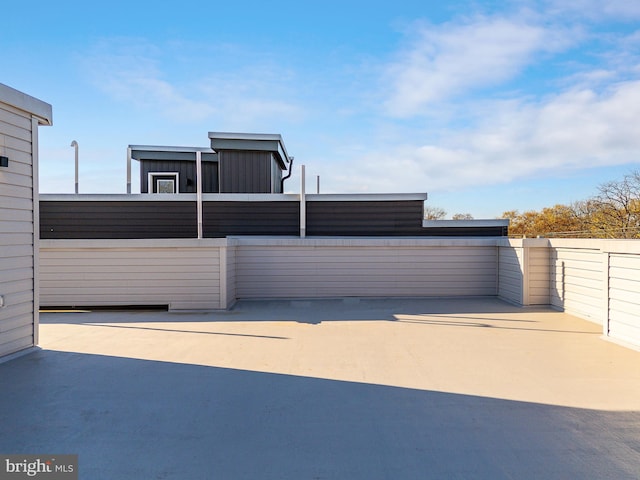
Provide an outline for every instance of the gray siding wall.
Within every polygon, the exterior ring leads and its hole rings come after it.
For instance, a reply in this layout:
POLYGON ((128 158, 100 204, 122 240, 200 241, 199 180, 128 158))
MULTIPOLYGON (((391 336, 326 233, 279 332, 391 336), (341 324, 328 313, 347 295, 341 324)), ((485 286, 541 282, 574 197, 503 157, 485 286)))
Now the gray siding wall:
POLYGON ((609 258, 609 312, 609 336, 627 342, 640 347, 640 254, 630 254, 612 253, 609 258))
POLYGON ((221 308, 221 292, 225 291, 222 285, 220 249, 226 246, 226 241, 218 240, 43 240, 41 245, 40 274, 41 306, 50 306, 168 305, 170 309, 212 309, 221 308))
POLYGON ((271 183, 272 181, 271 192, 274 193, 283 193, 282 184, 283 172, 280 167, 273 153, 271 155, 271 183))
POLYGON ((44 239, 87 239, 160 238, 197 238, 197 219, 196 202, 195 201, 164 201, 160 200, 130 201, 40 201, 40 236, 44 239))
MULTIPOLYGON (((179 173, 179 193, 197 193, 196 174, 196 164, 194 161, 174 160, 144 160, 140 162, 140 189, 141 193, 148 193, 148 173, 155 172, 179 173)), ((219 193, 218 162, 206 161, 202 161, 202 189, 203 193, 219 193)))
POLYGON ((272 178, 271 174, 272 164, 272 153, 265 151, 239 151, 223 150, 218 153, 220 165, 220 193, 272 193, 272 178))
POLYGON ((299 203, 295 201, 254 202, 250 201, 204 201, 203 206, 203 228, 204 236, 209 238, 224 237, 231 235, 298 235, 300 219, 299 212, 299 203))
POLYGON ((333 201, 306 201, 306 232, 308 236, 355 235, 374 235, 378 236, 397 235, 425 235, 425 230, 422 226, 424 201, 377 201, 355 202, 333 201))
POLYGON ((249 239, 245 237, 238 240, 236 252, 237 298, 335 297, 352 296, 453 296, 496 295, 496 249, 494 243, 480 240, 425 240, 361 239, 357 240, 317 239, 249 239))
MULTIPOLYGON (((196 194, 167 195, 45 195, 41 200, 40 234, 43 239, 193 238, 197 236, 196 213, 196 194)), ((441 227, 423 226, 423 200, 417 195, 409 195, 415 198, 379 198, 385 195, 371 195, 360 198, 356 195, 308 195, 306 202, 306 236, 366 236, 477 237, 495 237, 503 234, 502 227, 466 225, 462 227, 448 226, 441 227)), ((284 194, 204 194, 203 199, 203 231, 205 237, 212 238, 240 235, 277 235, 296 236, 300 234, 300 204, 298 195, 284 194)))
POLYGON ((9 168, 0 168, 0 295, 4 296, 6 306, 0 309, 0 357, 24 349, 34 344, 36 305, 34 301, 34 189, 32 143, 32 123, 31 116, 0 102, 0 154, 9 157, 9 168))

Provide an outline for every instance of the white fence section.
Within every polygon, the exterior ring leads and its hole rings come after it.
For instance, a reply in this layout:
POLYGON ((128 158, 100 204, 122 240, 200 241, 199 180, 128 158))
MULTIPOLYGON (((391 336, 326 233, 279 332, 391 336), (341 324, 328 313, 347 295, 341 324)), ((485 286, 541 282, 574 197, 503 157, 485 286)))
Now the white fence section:
POLYGON ((243 237, 236 240, 236 298, 258 298, 378 296, 472 296, 497 294, 496 248, 494 239, 365 239, 261 238, 243 237))
POLYGON ((593 241, 568 240, 552 240, 551 259, 551 281, 550 304, 572 314, 598 323, 602 323, 602 308, 605 295, 603 253, 593 241))
POLYGON ((528 274, 526 277, 526 290, 529 296, 525 300, 528 305, 548 305, 550 302, 550 290, 549 281, 551 270, 550 258, 551 250, 545 246, 537 246, 533 245, 528 250, 528 274))
POLYGON ((524 283, 524 270, 525 266, 524 257, 524 253, 525 249, 515 241, 505 239, 499 243, 498 254, 498 293, 501 298, 511 303, 519 305, 525 304, 523 300, 524 283))
POLYGON ((558 239, 498 239, 499 252, 499 297, 520 305, 549 305, 568 313, 600 324, 605 335, 635 347, 640 347, 640 241, 634 240, 558 239))
POLYGON ((499 248, 499 276, 498 295, 505 300, 520 305, 549 305, 549 276, 550 270, 548 240, 542 239, 499 239, 497 243, 499 248))
POLYGON ((236 249, 233 241, 227 241, 227 246, 221 248, 221 273, 220 277, 221 289, 221 303, 220 308, 227 308, 231 306, 235 303, 237 297, 236 288, 236 249))
POLYGON ((142 240, 41 240, 40 277, 41 306, 61 306, 168 305, 170 309, 207 309, 226 308, 227 294, 221 280, 221 253, 226 245, 225 239, 142 240))
POLYGON ((640 346, 640 254, 620 253, 614 253, 608 252, 608 259, 608 333, 612 337, 627 342, 633 345, 640 346))
POLYGON ((407 296, 438 297, 474 296, 497 296, 517 305, 548 305, 602 325, 604 334, 632 345, 640 346, 640 241, 622 241, 557 239, 454 238, 334 238, 232 237, 227 239, 121 240, 49 240, 41 242, 41 305, 46 306, 142 305, 167 305, 172 309, 227 309, 239 298, 283 298, 407 296))

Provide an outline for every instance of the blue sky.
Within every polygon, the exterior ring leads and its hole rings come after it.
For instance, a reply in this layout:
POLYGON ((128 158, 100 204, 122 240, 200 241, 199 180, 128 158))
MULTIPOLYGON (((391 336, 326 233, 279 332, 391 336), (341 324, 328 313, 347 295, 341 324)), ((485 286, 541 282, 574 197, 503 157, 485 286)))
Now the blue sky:
MULTIPOLYGON (((297 165, 306 164, 308 191, 315 190, 315 176, 320 175, 323 193, 429 192, 429 205, 444 208, 449 214, 470 213, 477 218, 493 218, 510 209, 527 210, 584 199, 594 194, 600 182, 617 179, 640 164, 640 2, 626 0, 466 1, 281 1, 82 2, 60 1, 11 2, 3 7, 3 32, 0 36, 1 82, 53 104, 54 126, 40 129, 40 190, 44 193, 74 192, 72 139, 80 143, 80 193, 123 193, 126 187, 126 148, 130 144, 208 146, 208 131, 280 133, 297 165)), ((287 191, 299 192, 298 169, 286 185, 287 191)))

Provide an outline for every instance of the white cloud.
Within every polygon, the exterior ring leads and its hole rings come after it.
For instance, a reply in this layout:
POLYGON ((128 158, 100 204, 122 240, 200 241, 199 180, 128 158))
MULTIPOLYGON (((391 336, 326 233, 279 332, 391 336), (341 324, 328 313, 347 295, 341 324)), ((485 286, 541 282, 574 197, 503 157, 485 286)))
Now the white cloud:
POLYGON ((565 47, 569 42, 571 36, 568 32, 546 28, 518 18, 480 17, 464 23, 435 26, 419 26, 417 33, 417 38, 408 50, 403 53, 397 61, 387 67, 387 79, 391 91, 386 104, 387 109, 393 116, 406 117, 419 114, 433 104, 447 100, 456 95, 480 88, 495 85, 512 78, 529 62, 536 53, 554 51, 565 47))
POLYGON ((550 13, 561 16, 567 13, 590 19, 599 21, 609 18, 627 20, 640 18, 640 3, 634 0, 609 0, 605 1, 599 0, 573 0, 569 1, 563 0, 548 0, 545 2, 550 13))
POLYGON ((203 94, 214 101, 218 107, 220 121, 228 128, 244 130, 255 128, 261 128, 265 124, 279 124, 278 119, 299 120, 304 116, 303 109, 289 99, 295 96, 294 75, 274 65, 257 65, 253 64, 230 74, 212 74, 201 80, 199 84, 203 94))
POLYGON ((188 85, 176 86, 164 78, 164 73, 160 67, 161 48, 142 40, 119 38, 102 41, 92 47, 81 63, 93 85, 120 103, 127 104, 138 109, 153 111, 179 122, 200 121, 212 115, 216 110, 212 104, 202 97, 188 85), (198 98, 192 98, 184 92, 188 92, 198 98))
MULTIPOLYGON (((159 114, 175 123, 201 123, 207 120, 215 119, 217 123, 223 122, 226 126, 241 124, 246 128, 258 120, 282 116, 296 117, 302 111, 293 104, 277 97, 277 92, 284 90, 277 84, 284 81, 269 67, 255 65, 230 75, 216 72, 216 67, 212 66, 209 72, 197 69, 198 73, 185 80, 180 78, 180 71, 173 64, 184 51, 174 55, 170 48, 164 50, 147 42, 127 39, 117 39, 101 42, 85 57, 83 64, 93 84, 116 101, 153 114, 159 114), (174 77, 168 78, 171 71, 174 77)), ((186 46, 182 48, 198 48, 197 45, 186 46)), ((198 61, 199 57, 190 61, 198 61)))
POLYGON ((445 191, 463 187, 492 185, 529 177, 558 174, 588 168, 629 164, 640 161, 640 136, 637 129, 637 120, 640 116, 640 80, 616 84, 601 92, 585 89, 571 89, 538 102, 491 102, 490 108, 482 108, 486 115, 481 124, 451 134, 437 143, 407 143, 370 152, 347 164, 338 178, 329 171, 324 174, 336 181, 330 182, 332 191, 366 191, 370 192, 415 191, 445 191))

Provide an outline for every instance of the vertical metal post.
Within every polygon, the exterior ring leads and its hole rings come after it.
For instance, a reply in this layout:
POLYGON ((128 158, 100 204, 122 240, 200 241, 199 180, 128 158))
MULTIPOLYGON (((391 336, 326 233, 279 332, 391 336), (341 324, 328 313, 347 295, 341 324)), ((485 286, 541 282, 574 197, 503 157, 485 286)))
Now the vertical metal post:
POLYGON ((33 314, 33 345, 39 345, 39 331, 40 319, 39 315, 40 301, 40 236, 39 183, 39 138, 38 133, 39 122, 37 118, 32 116, 31 123, 32 174, 33 210, 33 314))
POLYGON ((127 187, 126 192, 127 194, 131 194, 131 176, 132 174, 131 169, 132 167, 131 162, 132 158, 131 156, 132 154, 130 146, 127 149, 127 187))
POLYGON ((77 141, 73 140, 70 146, 74 147, 75 151, 75 194, 79 194, 79 149, 77 141))
POLYGON ((305 239, 306 233, 306 208, 305 185, 305 165, 301 165, 301 182, 300 205, 300 237, 305 239))
POLYGON ((202 184, 202 161, 201 152, 197 150, 196 155, 196 169, 197 203, 197 225, 198 239, 203 239, 203 227, 202 184))
POLYGON ((320 177, 321 176, 317 175, 316 189, 316 193, 319 194, 320 194, 320 177))
POLYGON ((530 306, 530 246, 528 240, 522 240, 522 258, 521 269, 522 281, 521 304, 523 306, 530 306))
POLYGON ((605 337, 608 337, 610 332, 610 317, 611 319, 610 310, 610 273, 611 253, 607 251, 603 253, 603 309, 602 332, 605 337))

